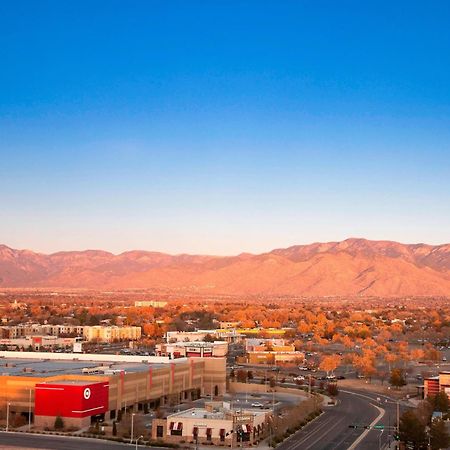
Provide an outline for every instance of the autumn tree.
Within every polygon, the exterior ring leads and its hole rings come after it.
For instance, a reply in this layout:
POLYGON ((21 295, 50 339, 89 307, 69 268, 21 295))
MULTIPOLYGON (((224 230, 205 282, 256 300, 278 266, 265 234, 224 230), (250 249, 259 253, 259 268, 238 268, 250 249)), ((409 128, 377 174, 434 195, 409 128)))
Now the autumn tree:
POLYGON ((396 369, 392 369, 389 381, 392 386, 399 388, 406 385, 407 384, 406 382, 405 375, 403 370, 399 368, 394 368, 396 369))
POLYGON ((323 357, 321 362, 319 366, 320 369, 327 372, 327 376, 330 372, 334 372, 334 371, 339 365, 341 361, 341 357, 338 355, 328 355, 323 357))

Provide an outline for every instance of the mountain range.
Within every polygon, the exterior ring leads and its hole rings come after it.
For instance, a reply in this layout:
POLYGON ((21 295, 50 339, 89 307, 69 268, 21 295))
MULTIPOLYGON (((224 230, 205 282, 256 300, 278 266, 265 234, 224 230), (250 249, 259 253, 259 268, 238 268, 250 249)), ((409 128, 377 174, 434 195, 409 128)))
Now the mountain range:
POLYGON ((131 288, 184 289, 203 293, 320 296, 356 295, 377 296, 450 296, 450 245, 405 244, 389 241, 374 241, 352 238, 339 242, 317 243, 306 245, 298 245, 261 254, 243 253, 237 256, 175 255, 145 251, 130 251, 116 255, 108 252, 95 250, 60 252, 47 255, 27 250, 17 250, 0 244, 0 288, 17 287, 118 289, 131 288))

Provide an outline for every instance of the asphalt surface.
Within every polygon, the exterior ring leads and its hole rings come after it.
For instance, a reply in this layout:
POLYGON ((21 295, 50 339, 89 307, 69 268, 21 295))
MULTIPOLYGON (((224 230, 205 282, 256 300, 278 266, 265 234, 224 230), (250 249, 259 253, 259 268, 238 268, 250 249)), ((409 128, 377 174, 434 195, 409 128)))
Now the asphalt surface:
MULTIPOLYGON (((396 420, 396 403, 385 403, 386 397, 364 392, 350 391, 344 392, 340 391, 338 398, 340 403, 336 406, 326 407, 324 414, 315 420, 276 448, 280 450, 347 450, 366 430, 362 428, 349 428, 349 425, 357 425, 361 427, 371 424, 381 412, 374 405, 384 408, 384 416, 375 424, 389 426, 395 426, 396 420), (381 399, 379 403, 376 398, 381 399)), ((377 450, 387 444, 393 437, 386 427, 385 431, 371 429, 361 442, 353 448, 360 450, 377 450)))
MULTIPOLYGON (((135 444, 123 444, 105 440, 89 439, 48 435, 41 435, 20 433, 0 432, 0 449, 3 447, 9 448, 13 447, 32 449, 65 450, 79 450, 83 448, 91 450, 97 450, 108 449, 115 450, 126 449, 130 450, 135 448, 135 444)), ((144 446, 137 446, 141 449, 148 448, 144 446)))

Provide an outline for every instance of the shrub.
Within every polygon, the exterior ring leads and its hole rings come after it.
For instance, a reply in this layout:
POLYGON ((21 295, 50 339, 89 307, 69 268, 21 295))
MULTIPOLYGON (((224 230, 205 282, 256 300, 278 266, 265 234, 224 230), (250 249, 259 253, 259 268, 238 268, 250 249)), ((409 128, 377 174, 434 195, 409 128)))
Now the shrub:
POLYGON ((57 416, 55 420, 54 425, 55 430, 60 430, 64 428, 64 422, 61 416, 57 416))

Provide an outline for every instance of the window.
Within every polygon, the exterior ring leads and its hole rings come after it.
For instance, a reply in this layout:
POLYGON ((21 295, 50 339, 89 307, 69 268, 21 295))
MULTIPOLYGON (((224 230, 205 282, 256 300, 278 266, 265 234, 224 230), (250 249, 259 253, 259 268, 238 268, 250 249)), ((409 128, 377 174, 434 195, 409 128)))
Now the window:
POLYGON ((182 435, 183 425, 181 422, 174 422, 176 423, 171 422, 170 427, 171 425, 171 435, 181 436, 182 435))
POLYGON ((156 434, 158 438, 162 438, 163 436, 163 426, 159 425, 157 426, 157 430, 156 434))

